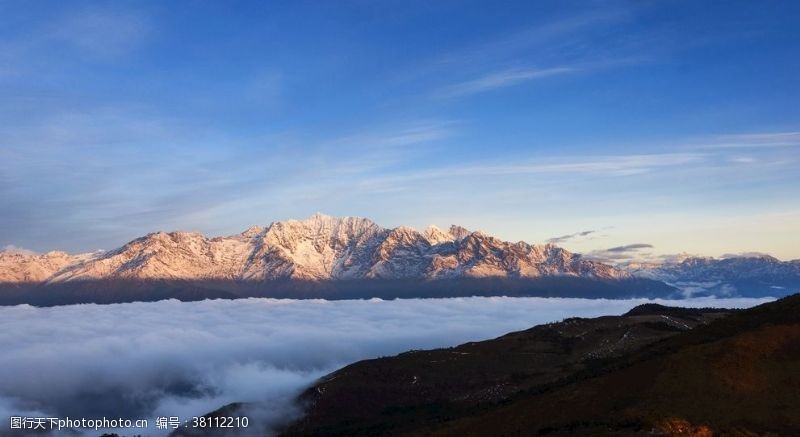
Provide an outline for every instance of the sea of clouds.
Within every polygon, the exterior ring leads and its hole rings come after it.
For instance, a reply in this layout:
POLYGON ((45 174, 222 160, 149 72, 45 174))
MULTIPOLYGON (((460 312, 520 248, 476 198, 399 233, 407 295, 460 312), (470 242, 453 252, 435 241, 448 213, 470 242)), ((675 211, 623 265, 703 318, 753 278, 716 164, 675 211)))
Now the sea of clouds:
MULTIPOLYGON (((9 416, 150 419, 150 428, 141 434, 160 435, 154 428, 156 416, 179 416, 183 421, 237 401, 257 402, 260 407, 251 429, 258 423, 276 424, 300 414, 293 399, 315 379, 346 364, 362 359, 396 354, 407 350, 451 346, 470 341, 492 338, 508 332, 574 316, 589 317, 622 313, 648 300, 609 300, 595 299, 478 297, 474 298, 340 301, 253 299, 188 302, 169 301, 104 305, 75 305, 45 308, 26 306, 0 307, 0 435, 9 429, 9 416)), ((655 301, 663 304, 699 307, 750 307, 773 299, 720 299, 706 298, 677 301, 655 301)))

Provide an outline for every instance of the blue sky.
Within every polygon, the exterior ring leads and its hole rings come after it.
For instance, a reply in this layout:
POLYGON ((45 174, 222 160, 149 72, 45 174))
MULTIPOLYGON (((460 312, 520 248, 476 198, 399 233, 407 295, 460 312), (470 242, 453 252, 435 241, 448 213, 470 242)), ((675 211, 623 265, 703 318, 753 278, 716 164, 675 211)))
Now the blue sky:
POLYGON ((554 239, 571 250, 589 252, 637 244, 630 252, 643 257, 687 252, 705 255, 760 251, 788 259, 800 257, 800 3, 792 1, 514 2, 435 1, 247 2, 0 2, 0 246, 77 251, 112 248, 153 230, 196 230, 212 235, 238 233, 251 225, 322 213, 367 216, 386 226, 458 223, 508 239, 541 242, 554 239))

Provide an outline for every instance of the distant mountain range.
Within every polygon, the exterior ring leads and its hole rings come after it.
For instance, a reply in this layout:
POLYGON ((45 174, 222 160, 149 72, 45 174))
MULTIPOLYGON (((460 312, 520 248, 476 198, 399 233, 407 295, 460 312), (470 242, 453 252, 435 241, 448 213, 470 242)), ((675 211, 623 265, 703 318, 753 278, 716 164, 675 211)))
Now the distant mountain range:
POLYGON ((800 260, 788 261, 784 262, 770 256, 732 257, 719 259, 706 257, 688 257, 674 262, 654 263, 630 263, 621 267, 634 276, 662 281, 679 289, 687 296, 714 295, 719 296, 782 296, 800 291, 800 260))
POLYGON ((561 275, 608 279, 630 278, 628 273, 605 264, 584 259, 554 245, 531 245, 523 242, 508 243, 480 232, 472 232, 455 225, 445 232, 431 226, 423 232, 404 227, 386 229, 365 218, 348 217, 338 218, 317 214, 304 221, 291 220, 273 223, 266 227, 253 227, 238 235, 213 238, 190 232, 151 233, 112 251, 75 255, 52 251, 43 255, 0 254, 0 282, 57 282, 106 279, 160 279, 271 280, 282 279, 305 280, 378 279, 435 279, 469 277, 535 277, 561 275))
MULTIPOLYGON (((278 297, 414 297, 492 294, 594 297, 674 297, 686 292, 686 283, 718 283, 717 291, 735 295, 739 290, 725 281, 743 271, 724 273, 728 269, 749 269, 747 259, 738 264, 727 260, 707 260, 704 269, 683 267, 703 264, 688 260, 676 265, 629 265, 624 269, 584 258, 554 245, 506 242, 478 231, 474 232, 455 225, 445 232, 433 226, 421 232, 405 227, 386 229, 365 218, 351 217, 338 218, 317 213, 308 219, 275 222, 265 227, 255 226, 238 235, 210 238, 194 232, 151 233, 114 250, 74 255, 56 251, 40 254, 0 251, 0 285, 4 290, 0 303, 35 303, 110 302, 167 298, 196 299, 215 297, 273 296, 278 297)), ((788 294, 797 283, 799 262, 784 264, 774 259, 758 264, 759 280, 759 293, 788 294)))

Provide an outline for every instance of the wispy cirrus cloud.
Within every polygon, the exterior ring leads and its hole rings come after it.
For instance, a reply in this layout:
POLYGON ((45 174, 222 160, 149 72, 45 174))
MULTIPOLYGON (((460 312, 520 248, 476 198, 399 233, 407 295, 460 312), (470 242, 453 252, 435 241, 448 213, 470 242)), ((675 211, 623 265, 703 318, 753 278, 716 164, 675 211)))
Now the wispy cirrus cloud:
POLYGON ((636 244, 631 244, 620 246, 610 248, 605 250, 609 252, 618 253, 624 253, 638 250, 648 248, 653 248, 654 246, 650 244, 642 243, 634 243, 636 244))
POLYGON ((56 70, 70 64, 83 62, 88 59, 104 61, 122 57, 143 46, 155 30, 149 15, 138 10, 93 6, 84 8, 70 8, 54 13, 52 17, 33 22, 13 38, 7 38, 0 43, 0 78, 4 75, 11 77, 33 74, 40 76, 45 73, 54 74, 56 70))
POLYGON ((536 49, 540 54, 549 58, 553 54, 574 53, 579 52, 582 59, 587 54, 584 42, 584 32, 605 26, 609 26, 629 18, 631 14, 629 8, 613 8, 606 7, 560 17, 555 17, 489 38, 483 38, 480 43, 469 45, 442 53, 432 59, 414 66, 413 71, 417 74, 431 74, 442 69, 497 63, 516 57, 523 53, 536 49), (558 50, 567 48, 570 50, 558 50))
POLYGON ((606 6, 563 15, 535 17, 526 25, 482 39, 476 43, 448 50, 422 62, 413 64, 399 73, 403 78, 440 77, 446 75, 452 77, 449 83, 440 84, 427 94, 440 99, 451 99, 484 93, 537 80, 586 71, 637 64, 651 59, 653 49, 642 42, 633 44, 630 39, 620 38, 614 27, 625 22, 635 15, 635 8, 629 6, 614 7, 606 6), (604 40, 603 49, 591 48, 591 40, 604 40))
POLYGON ((729 148, 751 148, 755 149, 762 148, 774 148, 793 147, 800 146, 800 132, 766 132, 764 133, 722 135, 712 138, 705 144, 701 144, 701 147, 713 149, 716 148, 722 149, 729 148))
POLYGON ((382 177, 368 181, 370 185, 385 183, 397 183, 428 180, 485 177, 497 177, 501 176, 559 174, 568 175, 627 176, 646 173, 658 168, 665 168, 700 162, 704 160, 707 155, 698 153, 663 153, 665 154, 618 155, 591 157, 580 159, 571 158, 551 159, 549 163, 539 163, 535 162, 520 164, 466 164, 458 166, 446 166, 382 177))
POLYGON ((481 77, 463 82, 447 86, 435 93, 436 96, 442 98, 453 98, 462 97, 517 85, 530 81, 574 72, 576 69, 572 67, 556 67, 543 69, 531 68, 524 68, 512 69, 490 73, 481 77))
POLYGON ((124 54, 140 46, 152 31, 152 26, 145 15, 137 12, 117 9, 90 8, 69 13, 53 24, 52 29, 45 34, 54 40, 65 43, 74 48, 90 54, 102 57, 110 57, 124 54))
POLYGON ((324 142, 323 145, 339 148, 383 149, 404 147, 427 143, 453 136, 455 121, 428 120, 399 124, 371 129, 340 137, 324 142))
POLYGON ((549 243, 557 244, 566 242, 572 240, 576 238, 583 237, 593 234, 597 232, 596 230, 586 230, 588 231, 583 231, 551 238, 545 241, 549 243))
POLYGON ((615 264, 640 258, 649 258, 650 254, 642 251, 646 249, 652 249, 655 247, 651 244, 645 243, 634 243, 625 245, 612 247, 611 248, 596 250, 583 254, 586 258, 608 263, 615 264))

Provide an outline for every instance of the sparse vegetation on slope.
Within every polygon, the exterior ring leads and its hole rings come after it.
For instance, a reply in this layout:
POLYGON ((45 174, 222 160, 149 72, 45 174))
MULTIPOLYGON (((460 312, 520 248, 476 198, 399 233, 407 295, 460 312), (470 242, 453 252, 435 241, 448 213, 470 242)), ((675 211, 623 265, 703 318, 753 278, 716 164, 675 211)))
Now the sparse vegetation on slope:
POLYGON ((795 435, 800 429, 800 296, 794 296, 744 311, 690 310, 648 305, 636 308, 624 316, 565 320, 483 342, 466 344, 455 348, 415 352, 352 364, 326 377, 302 396, 308 415, 284 431, 288 435, 358 435, 397 434, 480 435, 654 435, 795 435))

